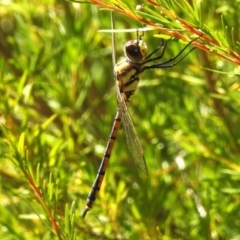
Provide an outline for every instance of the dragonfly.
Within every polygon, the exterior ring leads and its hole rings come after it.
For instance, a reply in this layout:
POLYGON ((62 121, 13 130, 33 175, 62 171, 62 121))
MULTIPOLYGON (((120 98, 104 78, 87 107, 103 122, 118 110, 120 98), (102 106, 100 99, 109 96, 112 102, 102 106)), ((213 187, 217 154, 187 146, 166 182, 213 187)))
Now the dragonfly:
POLYGON ((147 166, 146 163, 141 145, 132 121, 128 111, 127 104, 137 88, 140 76, 146 69, 169 68, 173 67, 180 62, 191 52, 195 49, 195 47, 191 48, 187 53, 182 56, 183 52, 195 41, 201 36, 189 42, 176 56, 161 62, 155 62, 162 59, 168 44, 171 39, 165 40, 161 39, 161 43, 154 51, 147 55, 147 44, 142 40, 143 34, 139 35, 139 31, 137 29, 137 39, 128 41, 124 46, 125 59, 115 65, 115 54, 113 49, 114 76, 116 83, 117 100, 118 104, 116 115, 114 119, 112 128, 103 157, 94 182, 86 201, 86 205, 82 217, 84 218, 89 210, 93 207, 94 202, 101 187, 108 165, 109 161, 119 128, 122 122, 126 135, 126 139, 127 145, 137 166, 146 174, 148 174, 147 166), (157 54, 158 52, 158 56, 154 57, 157 54), (155 63, 148 65, 153 62, 155 63))

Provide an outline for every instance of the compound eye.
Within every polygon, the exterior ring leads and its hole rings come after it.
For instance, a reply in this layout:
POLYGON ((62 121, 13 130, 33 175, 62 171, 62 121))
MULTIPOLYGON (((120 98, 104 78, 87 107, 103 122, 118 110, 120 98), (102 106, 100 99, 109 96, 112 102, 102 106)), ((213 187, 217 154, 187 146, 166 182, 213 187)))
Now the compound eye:
POLYGON ((135 63, 139 63, 141 62, 145 59, 146 55, 146 47, 145 42, 144 44, 142 40, 139 41, 135 40, 131 40, 126 43, 124 47, 124 51, 126 56, 131 62, 135 63))

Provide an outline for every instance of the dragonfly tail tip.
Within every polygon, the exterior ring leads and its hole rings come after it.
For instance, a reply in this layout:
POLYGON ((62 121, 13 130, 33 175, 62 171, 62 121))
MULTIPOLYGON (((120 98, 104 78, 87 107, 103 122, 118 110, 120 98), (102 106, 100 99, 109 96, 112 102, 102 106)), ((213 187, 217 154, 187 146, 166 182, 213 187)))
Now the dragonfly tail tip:
POLYGON ((83 212, 82 217, 84 219, 87 213, 90 209, 89 209, 87 206, 83 212))

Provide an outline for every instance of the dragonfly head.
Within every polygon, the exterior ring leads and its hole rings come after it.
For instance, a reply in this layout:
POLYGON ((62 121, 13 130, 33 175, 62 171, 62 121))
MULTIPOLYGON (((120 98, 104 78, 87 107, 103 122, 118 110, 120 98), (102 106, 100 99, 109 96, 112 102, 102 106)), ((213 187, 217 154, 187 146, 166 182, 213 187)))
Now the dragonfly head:
POLYGON ((147 47, 146 43, 142 40, 130 40, 125 44, 124 49, 125 56, 127 57, 130 62, 135 63, 140 63, 144 61, 147 55, 147 47))

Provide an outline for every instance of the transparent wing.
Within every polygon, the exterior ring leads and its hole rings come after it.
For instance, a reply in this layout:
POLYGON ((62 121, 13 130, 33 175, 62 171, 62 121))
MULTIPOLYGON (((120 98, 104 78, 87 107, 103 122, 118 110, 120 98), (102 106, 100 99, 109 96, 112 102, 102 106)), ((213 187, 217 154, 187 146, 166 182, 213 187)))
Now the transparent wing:
POLYGON ((143 150, 135 129, 130 116, 125 102, 119 91, 118 87, 117 90, 117 94, 119 110, 121 112, 122 116, 122 120, 123 126, 125 130, 126 138, 127 145, 131 153, 135 163, 145 174, 149 174, 148 173, 146 162, 144 156, 143 150))
POLYGON ((145 28, 141 28, 125 29, 104 29, 98 30, 98 32, 113 33, 121 33, 126 32, 124 33, 132 32, 136 32, 138 30, 139 32, 150 31, 154 30, 154 28, 146 27, 145 28))
POLYGON ((125 130, 126 138, 127 145, 133 157, 134 161, 139 168, 145 173, 148 174, 147 168, 145 160, 143 151, 138 137, 129 114, 127 108, 125 101, 122 96, 119 90, 119 88, 116 82, 117 77, 114 68, 116 64, 115 59, 115 34, 114 36, 115 28, 114 26, 115 24, 113 16, 113 12, 111 12, 111 21, 112 27, 111 25, 112 40, 112 44, 113 50, 112 54, 113 72, 115 82, 116 86, 117 97, 119 110, 122 116, 121 115, 121 120, 123 124, 125 130))

